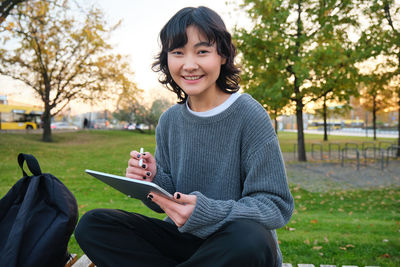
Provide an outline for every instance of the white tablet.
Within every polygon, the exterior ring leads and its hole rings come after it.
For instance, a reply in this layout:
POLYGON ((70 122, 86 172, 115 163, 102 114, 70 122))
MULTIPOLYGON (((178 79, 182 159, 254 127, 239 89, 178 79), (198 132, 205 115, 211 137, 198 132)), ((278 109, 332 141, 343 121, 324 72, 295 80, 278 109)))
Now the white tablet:
POLYGON ((171 194, 156 184, 151 182, 134 179, 120 176, 101 172, 86 169, 85 172, 91 175, 116 189, 125 194, 129 197, 134 198, 141 200, 146 200, 148 194, 151 192, 157 193, 171 199, 171 200, 176 201, 171 194))

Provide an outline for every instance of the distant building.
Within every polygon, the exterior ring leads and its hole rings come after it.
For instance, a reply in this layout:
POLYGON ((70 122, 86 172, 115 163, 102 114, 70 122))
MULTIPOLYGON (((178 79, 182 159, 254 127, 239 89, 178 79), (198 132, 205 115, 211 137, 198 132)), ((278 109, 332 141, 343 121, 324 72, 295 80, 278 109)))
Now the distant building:
POLYGON ((8 104, 7 97, 6 95, 0 95, 0 104, 8 104))

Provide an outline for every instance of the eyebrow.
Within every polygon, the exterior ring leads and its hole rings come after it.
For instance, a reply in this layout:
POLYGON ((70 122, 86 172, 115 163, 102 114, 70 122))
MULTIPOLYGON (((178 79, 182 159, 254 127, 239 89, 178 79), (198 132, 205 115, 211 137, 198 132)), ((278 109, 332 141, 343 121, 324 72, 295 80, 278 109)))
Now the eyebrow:
POLYGON ((211 47, 214 45, 212 43, 203 41, 204 42, 200 42, 196 44, 195 45, 194 47, 196 48, 202 46, 211 47))

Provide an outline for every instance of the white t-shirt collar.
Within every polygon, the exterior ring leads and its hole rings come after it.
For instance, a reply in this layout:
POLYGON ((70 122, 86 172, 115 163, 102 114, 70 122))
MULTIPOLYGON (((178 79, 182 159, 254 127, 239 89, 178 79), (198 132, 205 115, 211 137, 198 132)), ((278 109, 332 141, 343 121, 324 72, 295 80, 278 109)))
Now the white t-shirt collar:
POLYGON ((210 110, 202 112, 198 112, 191 110, 188 104, 188 101, 186 101, 186 106, 189 112, 197 116, 202 117, 210 117, 219 114, 228 108, 240 97, 240 93, 236 92, 232 94, 231 95, 226 101, 214 108, 210 110))

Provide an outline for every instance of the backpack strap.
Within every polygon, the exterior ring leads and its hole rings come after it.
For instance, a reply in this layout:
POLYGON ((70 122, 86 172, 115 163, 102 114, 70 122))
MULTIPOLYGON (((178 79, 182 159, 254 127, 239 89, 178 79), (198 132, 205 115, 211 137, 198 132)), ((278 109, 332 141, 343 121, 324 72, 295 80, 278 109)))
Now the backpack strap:
POLYGON ((24 169, 23 170, 23 165, 24 161, 26 161, 28 168, 33 175, 37 176, 42 174, 40 167, 40 166, 37 160, 33 155, 29 154, 20 153, 18 156, 18 162, 21 169, 23 173, 24 177, 27 176, 28 176, 24 169))

